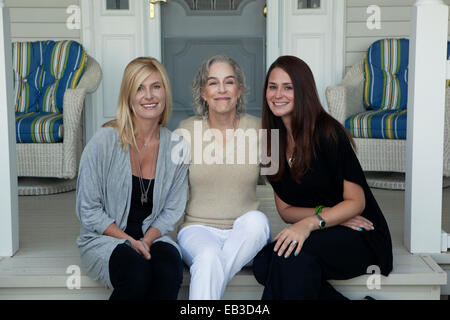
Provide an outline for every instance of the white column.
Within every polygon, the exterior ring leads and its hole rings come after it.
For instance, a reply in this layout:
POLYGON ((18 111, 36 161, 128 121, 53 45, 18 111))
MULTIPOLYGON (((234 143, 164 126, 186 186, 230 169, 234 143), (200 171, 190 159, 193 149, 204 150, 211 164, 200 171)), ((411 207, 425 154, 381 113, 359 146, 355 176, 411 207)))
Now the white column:
POLYGON ((281 44, 282 35, 280 31, 280 23, 279 19, 280 11, 280 2, 276 1, 267 1, 266 30, 266 70, 268 70, 271 64, 280 56, 281 44))
POLYGON ((440 253, 441 237, 443 152, 446 63, 448 16, 448 7, 440 0, 418 0, 413 7, 412 12, 409 58, 407 139, 407 159, 406 174, 404 243, 411 253, 440 253))
POLYGON ((18 249, 19 245, 18 201, 17 186, 16 152, 15 137, 15 120, 13 107, 12 90, 13 77, 12 70, 10 30, 9 10, 4 6, 4 1, 0 1, 0 151, 0 252, 0 256, 13 256, 18 249))

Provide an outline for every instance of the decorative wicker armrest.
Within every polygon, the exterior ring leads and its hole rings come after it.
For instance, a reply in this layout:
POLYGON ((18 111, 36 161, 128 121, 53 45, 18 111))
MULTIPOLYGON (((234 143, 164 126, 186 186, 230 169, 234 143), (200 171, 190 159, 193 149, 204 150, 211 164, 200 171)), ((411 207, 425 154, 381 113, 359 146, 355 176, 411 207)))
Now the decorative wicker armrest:
POLYGON ((330 86, 326 88, 326 97, 330 114, 341 123, 344 124, 345 120, 350 116, 357 113, 365 111, 363 104, 363 84, 364 80, 363 69, 363 60, 362 60, 354 65, 347 73, 341 83, 335 86, 330 86))
POLYGON ((87 92, 85 88, 78 88, 76 89, 67 89, 64 96, 63 122, 64 124, 63 131, 64 129, 63 138, 63 153, 64 157, 63 166, 63 174, 65 178, 71 179, 75 177, 77 172, 77 167, 76 163, 77 159, 77 144, 80 139, 82 134, 81 127, 81 117, 85 99, 87 92))
POLYGON ((102 76, 102 71, 97 61, 90 56, 88 56, 86 69, 76 89, 68 89, 65 91, 63 105, 63 120, 64 126, 63 141, 63 154, 64 158, 63 163, 63 174, 64 178, 72 179, 76 176, 77 170, 78 152, 77 154, 78 145, 81 141, 82 135, 81 116, 87 94, 93 93, 99 86, 102 76))
POLYGON ((78 89, 85 88, 88 94, 95 92, 99 85, 102 78, 102 71, 100 66, 96 60, 92 57, 88 55, 86 69, 77 87, 78 89))

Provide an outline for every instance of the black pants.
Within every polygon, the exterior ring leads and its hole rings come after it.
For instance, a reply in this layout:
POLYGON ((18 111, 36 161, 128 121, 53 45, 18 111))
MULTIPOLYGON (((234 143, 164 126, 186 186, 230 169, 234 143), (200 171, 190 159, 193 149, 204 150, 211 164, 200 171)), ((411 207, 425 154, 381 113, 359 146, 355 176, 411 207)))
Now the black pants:
POLYGON ((183 264, 179 252, 173 245, 163 242, 156 242, 150 247, 151 260, 146 260, 130 246, 124 243, 117 246, 114 250, 110 258, 109 265, 110 279, 114 289, 112 294, 109 300, 141 300, 145 299, 158 300, 176 300, 183 276, 183 264))
POLYGON ((256 256, 253 263, 253 271, 258 282, 265 286, 262 298, 264 300, 314 300, 318 299, 325 300, 341 300, 346 298, 332 287, 327 280, 331 279, 338 280, 343 280, 352 278, 366 273, 368 266, 376 264, 376 259, 374 254, 363 238, 361 232, 342 226, 336 226, 329 229, 314 231, 305 242, 297 258, 292 253, 289 258, 280 257, 273 250, 275 242, 267 245, 256 256))

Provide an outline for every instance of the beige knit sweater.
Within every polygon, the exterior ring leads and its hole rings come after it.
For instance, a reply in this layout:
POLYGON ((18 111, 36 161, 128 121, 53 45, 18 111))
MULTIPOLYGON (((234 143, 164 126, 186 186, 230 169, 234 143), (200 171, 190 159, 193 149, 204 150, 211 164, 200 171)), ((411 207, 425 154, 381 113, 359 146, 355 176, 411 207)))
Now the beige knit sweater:
POLYGON ((181 122, 178 129, 185 129, 177 132, 185 138, 191 145, 191 163, 189 169, 189 197, 185 212, 184 222, 179 229, 189 225, 198 224, 216 227, 222 229, 230 229, 237 218, 249 211, 258 209, 259 203, 256 196, 256 187, 259 175, 258 140, 258 134, 261 127, 261 119, 247 114, 240 115, 239 127, 232 138, 228 140, 226 146, 215 140, 214 135, 208 135, 209 126, 206 119, 198 117, 192 117, 181 122), (246 139, 242 138, 246 133, 246 139))

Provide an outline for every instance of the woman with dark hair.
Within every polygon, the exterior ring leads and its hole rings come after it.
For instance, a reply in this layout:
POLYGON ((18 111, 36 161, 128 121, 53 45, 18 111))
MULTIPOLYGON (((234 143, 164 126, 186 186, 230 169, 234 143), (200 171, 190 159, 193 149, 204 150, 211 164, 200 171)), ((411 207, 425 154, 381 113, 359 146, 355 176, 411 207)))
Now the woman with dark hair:
POLYGON ((388 275, 392 268, 392 247, 389 229, 381 211, 366 182, 364 174, 353 149, 353 142, 343 126, 328 114, 321 105, 312 73, 305 62, 294 56, 281 56, 271 65, 265 81, 263 103, 262 128, 268 130, 268 151, 273 143, 279 145, 279 172, 267 177, 273 188, 276 206, 281 218, 290 225, 284 229, 255 257, 253 265, 255 275, 258 281, 265 286, 262 299, 346 299, 337 291, 326 281, 332 279, 340 280, 352 278, 366 273, 369 266, 377 266, 383 275, 388 275), (279 130, 280 141, 271 141, 270 130, 279 130))

